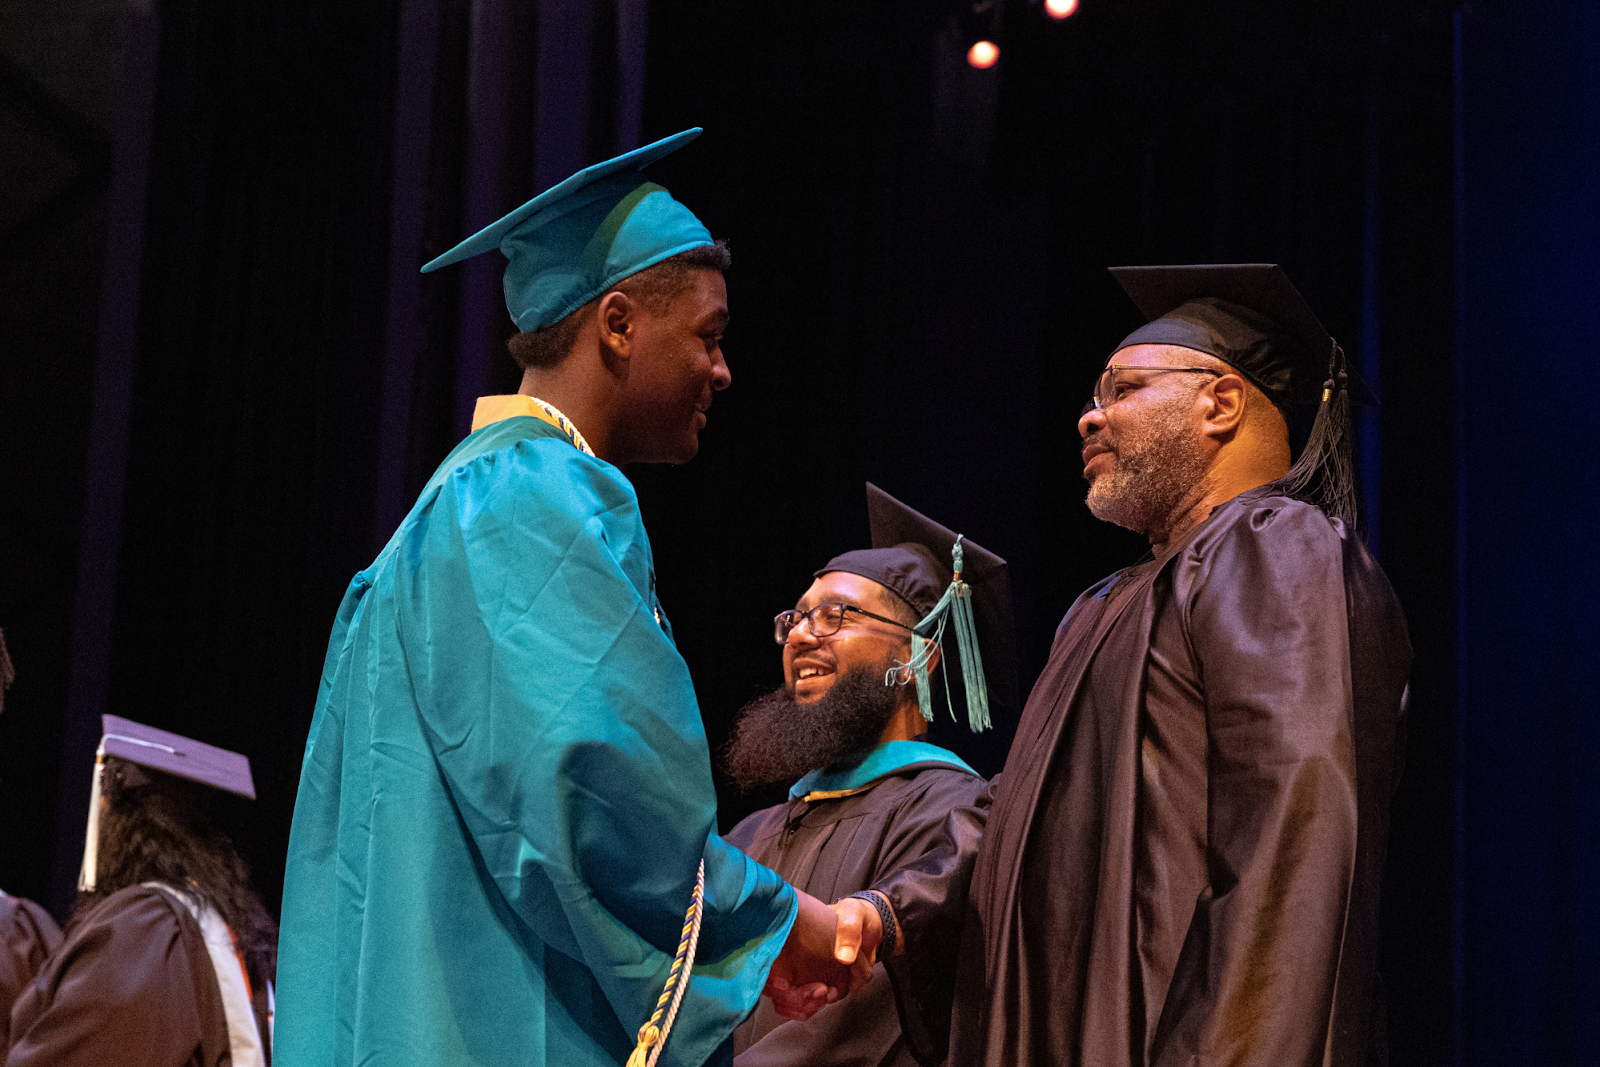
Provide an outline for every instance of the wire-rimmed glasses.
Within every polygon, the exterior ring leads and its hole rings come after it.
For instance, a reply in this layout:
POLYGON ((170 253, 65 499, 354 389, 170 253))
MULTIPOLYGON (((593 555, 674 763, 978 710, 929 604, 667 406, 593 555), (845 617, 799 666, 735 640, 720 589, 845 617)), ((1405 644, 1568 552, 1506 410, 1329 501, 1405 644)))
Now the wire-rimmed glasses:
POLYGON ((1092 410, 1103 410, 1133 391, 1144 386, 1147 382, 1141 381, 1135 383, 1124 378, 1120 372, 1141 371, 1150 377, 1160 374, 1173 373, 1199 373, 1220 377, 1228 372, 1208 367, 1157 367, 1121 364, 1108 364, 1097 380, 1091 399, 1086 402, 1080 413, 1080 417, 1092 410))

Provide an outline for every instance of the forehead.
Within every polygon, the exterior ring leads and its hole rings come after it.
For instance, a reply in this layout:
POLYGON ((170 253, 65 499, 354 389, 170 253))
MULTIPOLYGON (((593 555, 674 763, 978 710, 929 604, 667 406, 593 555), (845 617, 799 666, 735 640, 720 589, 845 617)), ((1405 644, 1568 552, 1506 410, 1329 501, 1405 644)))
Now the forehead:
POLYGON ((669 314, 699 323, 715 319, 725 324, 729 316, 726 285, 722 272, 712 269, 696 269, 692 271, 690 286, 676 297, 670 306, 669 314))
POLYGON ((803 611, 820 603, 836 601, 875 610, 885 605, 886 599, 892 596, 881 584, 851 572, 832 571, 815 580, 795 606, 803 611))

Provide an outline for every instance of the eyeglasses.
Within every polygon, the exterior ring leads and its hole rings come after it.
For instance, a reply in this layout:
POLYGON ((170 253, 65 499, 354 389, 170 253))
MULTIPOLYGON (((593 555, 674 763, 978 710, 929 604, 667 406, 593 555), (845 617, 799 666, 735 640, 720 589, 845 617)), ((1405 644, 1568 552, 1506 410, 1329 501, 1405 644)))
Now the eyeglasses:
POLYGON ((1119 372, 1132 371, 1142 371, 1148 376, 1170 373, 1199 373, 1220 377, 1228 372, 1206 367, 1157 367, 1117 364, 1109 364, 1098 378, 1091 400, 1086 402, 1080 413, 1080 418, 1092 410, 1103 410, 1133 391, 1144 386, 1146 382, 1132 383, 1119 372))
POLYGON ((790 610, 782 612, 774 617, 774 635, 776 643, 784 645, 790 633, 803 621, 807 621, 812 637, 819 638, 834 635, 841 629, 848 611, 913 632, 913 628, 899 621, 842 602, 825 602, 806 611, 790 610))

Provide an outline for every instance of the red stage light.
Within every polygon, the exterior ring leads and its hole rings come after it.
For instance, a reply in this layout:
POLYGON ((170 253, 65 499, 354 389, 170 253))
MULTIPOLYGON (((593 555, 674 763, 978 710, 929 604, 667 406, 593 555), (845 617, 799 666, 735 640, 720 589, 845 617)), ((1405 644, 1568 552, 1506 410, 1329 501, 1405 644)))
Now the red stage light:
POLYGON ((1045 0, 1045 9, 1052 18, 1063 19, 1073 14, 1078 8, 1078 0, 1045 0))
POLYGON ((995 44, 987 40, 980 40, 972 45, 967 54, 967 62, 976 69, 988 69, 994 66, 999 56, 999 49, 995 44))

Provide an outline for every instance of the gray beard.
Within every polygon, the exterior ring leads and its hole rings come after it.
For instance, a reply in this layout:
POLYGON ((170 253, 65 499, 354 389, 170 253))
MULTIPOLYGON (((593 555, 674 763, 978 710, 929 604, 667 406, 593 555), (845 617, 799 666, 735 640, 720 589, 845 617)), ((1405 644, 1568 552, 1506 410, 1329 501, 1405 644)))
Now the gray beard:
POLYGON ((900 689, 883 685, 886 664, 856 666, 841 673, 823 697, 810 704, 800 704, 786 686, 754 699, 740 711, 724 762, 731 778, 745 791, 767 783, 791 783, 812 770, 827 767, 843 757, 876 745, 902 697, 900 689))
POLYGON ((1125 433, 1116 437, 1101 437, 1112 448, 1112 468, 1091 481, 1086 503, 1095 517, 1143 534, 1164 534, 1176 515, 1182 509, 1204 476, 1206 463, 1197 432, 1188 424, 1186 413, 1191 398, 1184 397, 1151 413, 1150 421, 1136 434, 1125 433))

